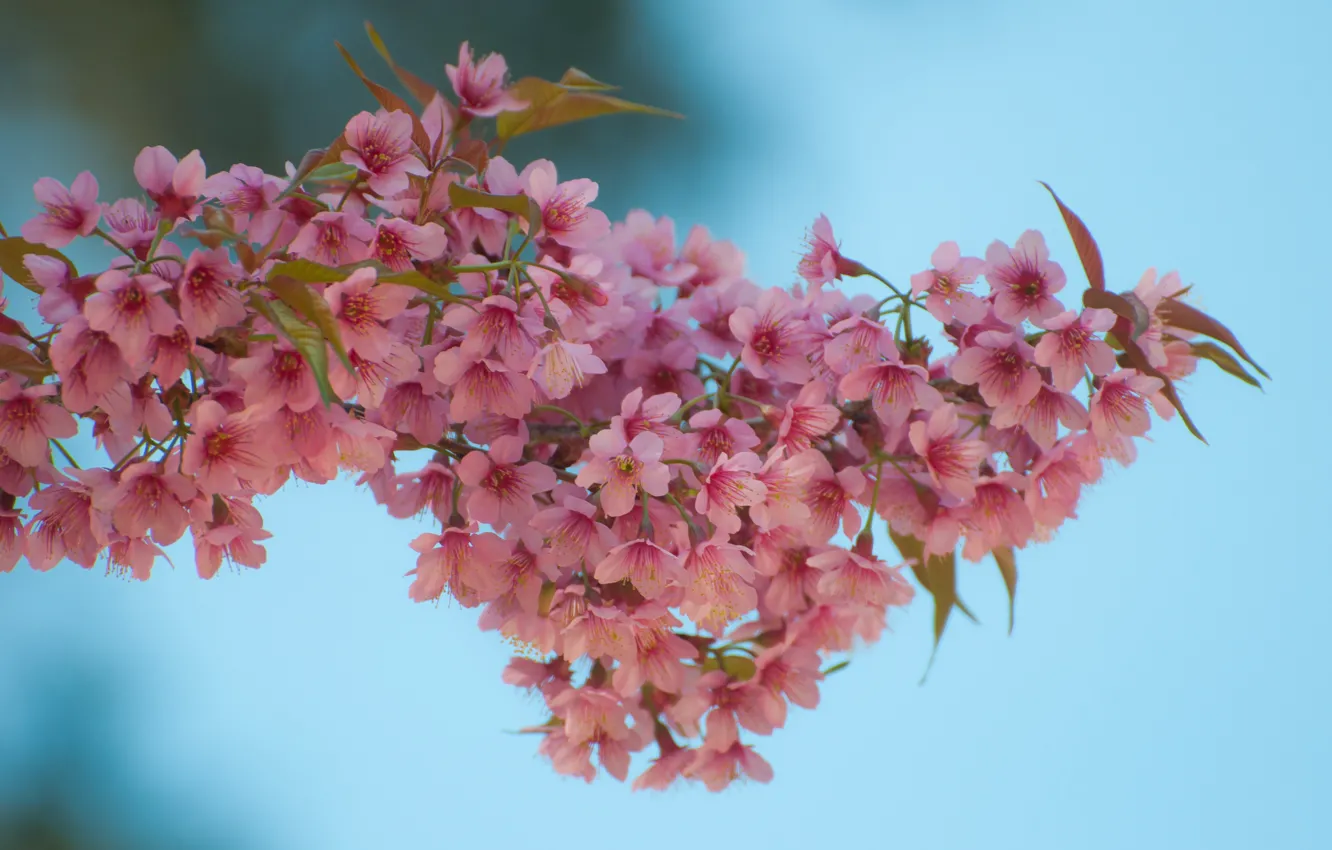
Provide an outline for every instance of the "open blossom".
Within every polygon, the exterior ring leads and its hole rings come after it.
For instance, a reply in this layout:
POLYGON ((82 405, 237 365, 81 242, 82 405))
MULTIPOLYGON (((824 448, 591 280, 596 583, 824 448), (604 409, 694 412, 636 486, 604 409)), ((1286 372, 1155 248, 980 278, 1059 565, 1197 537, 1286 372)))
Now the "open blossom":
POLYGON ((808 381, 811 375, 807 349, 811 339, 804 322, 796 316, 791 296, 777 289, 764 290, 755 307, 741 306, 730 315, 729 326, 736 339, 744 344, 741 357, 746 368, 756 377, 802 384, 808 381))
POLYGON ((551 490, 556 484, 555 472, 549 467, 537 462, 519 463, 523 453, 523 441, 517 437, 500 437, 493 441, 489 452, 474 451, 467 454, 454 467, 459 478, 467 488, 466 507, 468 518, 500 530, 510 523, 525 524, 536 511, 533 495, 551 490))
POLYGON ((192 151, 180 162, 164 146, 144 147, 134 162, 134 173, 137 181, 157 207, 158 213, 163 220, 172 221, 181 218, 192 220, 198 216, 202 210, 200 202, 207 176, 205 166, 198 150, 192 151))
POLYGON ((920 366, 903 364, 895 342, 890 338, 883 338, 879 346, 884 359, 880 362, 855 369, 841 379, 837 387, 842 397, 849 400, 869 399, 877 416, 889 427, 896 427, 902 424, 915 409, 932 410, 944 402, 942 395, 928 383, 929 373, 920 366))
POLYGON ((322 294, 337 322, 341 339, 349 352, 355 352, 370 360, 386 360, 393 340, 385 324, 403 311, 412 297, 412 290, 404 286, 377 282, 375 269, 363 268, 355 271, 345 280, 328 285, 322 294))
POLYGON ((982 321, 988 309, 986 303, 967 288, 986 270, 985 261, 975 257, 962 257, 957 242, 948 241, 939 245, 931 256, 932 269, 912 275, 910 279, 913 297, 927 292, 925 306, 927 311, 940 322, 947 324, 955 319, 967 325, 982 321))
POLYGON ((465 607, 474 607, 480 602, 478 591, 486 592, 491 581, 487 569, 508 556, 508 547, 502 539, 493 533, 479 533, 477 523, 473 522, 464 527, 447 527, 439 534, 422 533, 410 545, 419 554, 416 568, 407 574, 416 576, 409 590, 410 599, 417 602, 437 599, 446 591, 465 607))
POLYGON ((180 469, 183 474, 193 476, 196 485, 205 493, 227 493, 238 490, 241 478, 261 478, 270 470, 269 445, 260 426, 261 422, 253 412, 229 413, 216 401, 202 400, 194 405, 187 418, 192 430, 185 443, 180 469))
POLYGON ((1066 277, 1061 266, 1049 259, 1049 252, 1039 231, 1029 230, 1022 234, 1012 249, 998 239, 990 245, 986 253, 987 268, 985 273, 994 297, 994 312, 999 319, 1010 324, 1019 324, 1025 319, 1038 320, 1047 319, 1062 312, 1064 308, 1053 295, 1064 288, 1066 277))
POLYGON ((14 461, 24 466, 35 467, 45 463, 50 453, 48 442, 52 438, 60 439, 72 437, 77 433, 77 426, 72 416, 58 404, 47 402, 56 394, 56 387, 48 384, 23 388, 16 379, 11 378, 0 384, 0 448, 14 461))
POLYGON ((1066 428, 1078 430, 1087 426, 1088 412, 1078 400, 1071 395, 1046 385, 1042 385, 1035 396, 1024 404, 1000 406, 995 411, 990 423, 996 428, 1022 427, 1042 449, 1048 450, 1056 443, 1058 426, 1061 422, 1066 428))
POLYGON ((963 524, 967 538, 963 553, 968 560, 978 561, 982 554, 1000 546, 1025 547, 1034 532, 1034 521, 1028 508, 1019 491, 1026 487, 1026 480, 1020 475, 1010 472, 982 478, 977 485, 974 497, 964 514, 963 524))
POLYGON ((530 411, 533 401, 533 386, 525 375, 510 370, 502 363, 481 358, 469 357, 457 348, 440 352, 434 363, 434 377, 444 385, 453 389, 449 415, 450 421, 465 422, 483 413, 497 414, 519 419, 530 411))
POLYGON ((876 363, 880 357, 882 345, 893 344, 893 332, 882 324, 864 315, 855 315, 833 324, 829 331, 835 336, 824 345, 824 361, 836 374, 843 375, 855 369, 876 363))
POLYGON ((1125 369, 1106 376, 1090 402, 1090 419, 1092 433, 1102 440, 1108 440, 1117 435, 1143 436, 1151 426, 1145 400, 1159 391, 1164 384, 1160 379, 1142 374, 1132 369, 1125 369))
POLYGON ((238 324, 248 315, 240 293, 230 282, 240 276, 240 272, 231 262, 224 249, 196 251, 189 258, 175 289, 179 298, 180 320, 191 337, 204 338, 210 336, 219 328, 238 324))
MULTIPOLYGON (((103 547, 110 542, 110 530, 103 514, 92 507, 92 486, 80 479, 78 470, 73 470, 74 479, 63 480, 44 488, 29 498, 28 505, 36 514, 26 529, 25 555, 35 570, 48 571, 64 558, 87 568, 92 567, 103 547)), ((89 470, 85 475, 99 471, 89 470)))
POLYGON ((430 222, 420 225, 398 218, 381 218, 376 224, 375 234, 371 241, 371 257, 387 266, 393 272, 411 271, 414 267, 414 261, 426 261, 438 259, 447 250, 448 232, 436 222, 430 222))
POLYGON ((1040 366, 1050 367, 1055 387, 1068 393, 1082 380, 1088 369, 1096 376, 1110 374, 1115 368, 1115 355, 1109 345, 1094 334, 1110 330, 1117 319, 1112 311, 1100 309, 1087 309, 1080 314, 1069 311, 1044 320, 1041 325, 1047 330, 1034 348, 1034 359, 1040 366))
POLYGON ((141 259, 146 258, 148 250, 155 236, 159 221, 159 215, 155 210, 151 211, 138 199, 128 198, 114 202, 107 207, 104 213, 105 220, 110 230, 110 235, 121 245, 141 259))
POLYGON ((93 506, 110 513, 115 530, 134 539, 150 535, 156 543, 168 545, 181 538, 188 527, 190 520, 187 506, 197 493, 196 488, 185 475, 168 471, 161 463, 133 463, 122 472, 120 481, 115 487, 93 492, 93 506))
POLYGON ((990 453, 985 443, 977 439, 967 439, 958 435, 958 419, 955 409, 950 405, 944 405, 934 411, 927 422, 917 421, 911 424, 909 434, 911 445, 924 461, 934 484, 957 498, 970 499, 974 494, 974 487, 980 463, 990 453))
POLYGON ((624 437, 613 430, 605 430, 593 435, 589 443, 593 456, 578 474, 576 482, 580 488, 601 483, 600 500, 602 511, 609 517, 623 516, 634 507, 640 487, 651 496, 665 496, 669 482, 670 472, 660 460, 664 446, 661 438, 649 432, 641 433, 626 443, 624 437))
POLYGON ((736 742, 723 750, 703 749, 698 751, 693 762, 685 771, 684 776, 701 780, 710 791, 720 791, 743 776, 761 783, 770 782, 773 776, 771 765, 750 746, 736 742))
POLYGON ((683 565, 686 595, 680 609, 697 624, 714 633, 722 633, 730 623, 740 618, 757 604, 757 595, 753 585, 755 573, 750 560, 754 553, 745 547, 729 543, 724 532, 720 530, 711 540, 703 541, 691 549, 683 565))
POLYGON ((841 414, 837 407, 828 403, 829 390, 827 384, 820 381, 813 381, 805 385, 795 398, 787 403, 779 428, 778 444, 790 454, 796 454, 810 447, 814 441, 832 432, 841 420, 841 414))
POLYGON ((120 270, 110 270, 98 277, 96 284, 97 293, 88 298, 83 311, 91 330, 105 332, 118 347, 129 362, 136 363, 147 357, 152 334, 170 334, 178 320, 170 306, 159 295, 171 287, 168 283, 152 274, 131 276, 120 270))
POLYGON ((369 222, 348 212, 325 211, 317 213, 302 227, 293 240, 289 249, 295 255, 307 258, 324 265, 335 267, 359 262, 367 258, 370 252, 369 243, 376 236, 375 228, 369 222))
POLYGON ((852 274, 857 271, 841 253, 830 223, 826 216, 820 214, 811 227, 806 237, 807 248, 798 265, 798 272, 809 284, 817 286, 839 278, 844 274, 852 274))
POLYGON ((313 371, 301 353, 288 345, 275 343, 256 346, 251 356, 235 361, 232 369, 245 380, 244 402, 250 408, 270 410, 285 407, 296 412, 302 412, 310 409, 320 402, 320 394, 313 371))
POLYGON ((478 117, 490 117, 505 111, 515 111, 525 108, 527 104, 507 93, 505 86, 507 63, 501 55, 492 53, 485 56, 479 63, 474 61, 472 51, 468 43, 464 42, 460 49, 458 65, 446 65, 446 73, 455 93, 459 99, 460 109, 466 114, 478 117))
POLYGON ((810 556, 808 565, 824 572, 818 583, 819 592, 829 598, 839 598, 877 607, 906 605, 913 596, 913 589, 901 576, 897 569, 891 568, 879 560, 841 549, 833 550, 810 556))
POLYGON ((722 455, 734 456, 741 452, 746 452, 758 446, 761 441, 752 427, 742 419, 727 417, 717 408, 696 413, 689 418, 691 448, 701 462, 708 465, 715 464, 722 455))
MULTIPOLYGON (((540 511, 531 518, 531 525, 546 536, 553 557, 558 566, 572 566, 583 560, 590 564, 598 564, 610 549, 617 545, 616 539, 609 528, 596 520, 596 506, 576 496, 566 495, 557 505, 540 511)), ((554 495, 561 493, 557 488, 554 495)))
POLYGON ((45 208, 42 214, 24 224, 20 232, 25 240, 56 249, 63 248, 77 237, 90 235, 98 225, 103 210, 97 202, 98 184, 91 172, 84 171, 78 174, 69 188, 52 178, 41 178, 34 186, 35 199, 45 208))
POLYGON ((341 161, 355 167, 369 175, 367 181, 371 190, 385 197, 390 197, 406 189, 409 184, 409 175, 426 176, 431 172, 414 153, 411 116, 399 110, 389 111, 381 109, 375 114, 363 111, 351 119, 346 126, 344 135, 349 149, 341 153, 341 161))
POLYGON ((981 394, 987 404, 997 407, 1003 405, 1021 405, 1030 401, 1040 391, 1041 379, 1032 362, 1034 352, 1031 346, 1016 335, 995 331, 984 331, 976 337, 976 345, 961 352, 953 361, 951 367, 952 377, 960 383, 978 385, 981 394))
POLYGON ((704 477, 694 507, 699 513, 704 514, 722 531, 734 533, 740 530, 742 523, 736 512, 741 507, 750 507, 764 500, 767 494, 767 487, 756 476, 763 463, 754 453, 745 451, 730 457, 723 453, 704 477))
POLYGON ((824 543, 835 534, 839 527, 849 536, 854 535, 861 524, 859 514, 852 500, 862 494, 868 485, 865 476, 858 468, 851 466, 836 470, 821 452, 810 449, 792 459, 804 468, 808 478, 803 499, 811 514, 807 531, 808 539, 813 543, 824 543))
POLYGON ((610 233, 610 224, 606 214, 589 206, 598 196, 598 185, 593 181, 585 178, 559 182, 554 164, 547 160, 536 160, 524 169, 521 178, 527 192, 541 209, 543 235, 565 246, 573 248, 587 248, 610 233))
POLYGON ((563 399, 576 389, 584 387, 590 375, 606 374, 606 364, 593 353, 590 345, 568 342, 562 339, 556 339, 536 353, 528 376, 550 399, 563 399))
POLYGON ((510 370, 525 372, 530 368, 537 349, 536 340, 545 332, 530 300, 522 309, 509 297, 495 295, 486 298, 476 305, 456 305, 445 311, 441 320, 447 326, 464 333, 461 350, 474 356, 488 357, 493 351, 510 370))
POLYGON ((627 579, 644 598, 651 599, 661 596, 668 584, 679 582, 681 572, 680 558, 652 541, 645 539, 639 539, 613 547, 594 568, 593 575, 599 583, 608 584, 627 579))

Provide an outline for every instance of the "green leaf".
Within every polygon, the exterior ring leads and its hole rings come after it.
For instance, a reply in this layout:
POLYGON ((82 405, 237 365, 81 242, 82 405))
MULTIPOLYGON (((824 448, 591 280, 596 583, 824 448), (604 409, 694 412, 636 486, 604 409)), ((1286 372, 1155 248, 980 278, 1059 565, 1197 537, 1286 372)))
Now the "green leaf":
POLYGON ((1261 383, 1246 370, 1232 354, 1215 343, 1209 342, 1190 343, 1193 355, 1198 358, 1212 361, 1224 371, 1255 387, 1262 389, 1261 383))
POLYGON ((1017 572, 1014 549, 1008 546, 995 548, 992 553, 1003 578, 1009 598, 1009 634, 1012 634, 1014 623, 1014 613, 1017 582, 1017 572))
POLYGON ((1105 290, 1106 286, 1103 260, 1098 245, 1083 222, 1072 210, 1067 207, 1048 184, 1043 181, 1038 181, 1050 194, 1057 205, 1071 237, 1091 287, 1097 290, 1105 290))
POLYGON ((1174 298, 1170 298, 1161 302, 1156 311, 1166 325, 1202 334, 1227 344, 1265 378, 1270 379, 1270 375, 1251 358, 1232 332, 1227 327, 1196 308, 1174 298))
POLYGON ((290 278, 308 283, 326 283, 339 282, 348 278, 354 269, 341 269, 327 266, 305 259, 298 259, 273 265, 268 274, 269 282, 280 277, 290 278))
POLYGON ((679 114, 653 107, 624 100, 605 93, 610 87, 573 68, 562 78, 570 82, 554 83, 532 77, 521 79, 511 87, 510 93, 529 104, 524 110, 501 113, 496 120, 496 130, 499 138, 506 139, 552 127, 614 113, 639 113, 675 118, 683 118, 679 114))
POLYGON ((354 178, 358 173, 358 169, 354 166, 339 161, 319 166, 312 170, 302 178, 303 181, 316 182, 345 182, 354 178))
POLYGON ((418 271, 410 270, 380 275, 378 279, 381 283, 389 283, 408 286, 439 299, 447 303, 455 303, 460 301, 456 294, 450 290, 448 286, 430 279, 418 271))
POLYGON ((753 659, 743 655, 723 655, 720 661, 720 666, 723 671, 734 680, 743 682, 752 679, 757 672, 757 668, 753 659))
POLYGON ((35 254, 57 258, 68 266, 71 277, 77 277, 77 271, 73 263, 59 251, 40 244, 32 243, 18 237, 0 238, 0 271, 31 291, 40 294, 44 290, 34 279, 24 264, 23 259, 26 255, 35 254))
POLYGON ((1099 289, 1088 289, 1083 294, 1083 305, 1090 308, 1108 309, 1132 323, 1132 338, 1136 339, 1148 330, 1151 316, 1147 307, 1136 294, 1131 291, 1118 294, 1099 289))
POLYGON ((935 601, 934 614, 934 647, 937 649, 953 607, 957 604, 956 585, 956 565, 954 552, 943 556, 930 556, 927 565, 930 582, 930 589, 935 601))
POLYGON ((341 403, 341 399, 337 396, 328 380, 328 362, 327 344, 321 331, 316 327, 305 323, 284 302, 265 299, 256 292, 250 299, 251 305, 294 345, 312 369, 325 406, 341 403))
POLYGON ((448 192, 451 205, 455 208, 487 208, 500 210, 521 216, 528 222, 528 235, 534 237, 542 223, 542 215, 540 207, 526 194, 507 195, 493 194, 465 187, 457 183, 449 183, 448 192))
POLYGON ((398 66, 391 56, 383 40, 370 22, 366 21, 364 25, 369 39, 376 50, 406 89, 423 105, 429 104, 434 97, 439 94, 438 90, 432 85, 411 72, 398 66))
POLYGON ((412 136, 413 141, 422 151, 428 151, 430 147, 429 138, 417 114, 405 100, 390 90, 370 80, 341 43, 334 43, 347 63, 384 109, 391 111, 403 111, 411 117, 413 125, 412 136))
POLYGON ((268 288, 281 299, 284 303, 318 328, 327 342, 331 344, 343 365, 351 374, 355 372, 340 338, 340 333, 337 321, 323 297, 317 293, 304 281, 288 276, 270 274, 267 284, 268 288))
POLYGON ((834 664, 821 671, 821 675, 826 676, 830 675, 846 668, 851 663, 849 659, 834 664))
POLYGON ((6 371, 24 376, 34 381, 39 382, 47 376, 53 374, 53 370, 24 349, 6 344, 0 344, 0 370, 6 371))
POLYGON ((548 617, 557 586, 554 582, 547 580, 543 580, 538 599, 538 616, 542 618, 548 617))
MULTIPOLYGON (((933 595, 934 590, 931 583, 930 568, 923 558, 924 543, 913 536, 897 534, 890 527, 889 534, 903 559, 910 563, 911 570, 922 587, 933 595)), ((956 607, 965 616, 974 622, 978 622, 976 617, 956 594, 954 589, 951 605, 956 607)), ((931 561, 938 557, 933 555, 931 561)))

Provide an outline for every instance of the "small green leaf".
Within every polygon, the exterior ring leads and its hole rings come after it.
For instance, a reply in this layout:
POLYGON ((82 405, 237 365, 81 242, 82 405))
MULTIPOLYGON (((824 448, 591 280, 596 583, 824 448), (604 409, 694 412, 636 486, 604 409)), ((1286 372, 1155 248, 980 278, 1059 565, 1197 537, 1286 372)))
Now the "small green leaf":
POLYGON ((542 618, 548 617, 557 586, 554 582, 547 580, 543 580, 538 599, 538 616, 542 618))
POLYGON ((520 80, 511 87, 510 94, 529 104, 524 110, 501 113, 496 120, 496 131, 501 140, 547 128, 614 113, 637 113, 676 118, 684 117, 673 112, 624 100, 605 93, 609 87, 572 68, 565 76, 567 83, 555 83, 531 77, 520 80))
POLYGON ((934 645, 937 649, 953 607, 957 603, 956 586, 956 565, 954 552, 943 556, 929 556, 927 569, 930 580, 930 589, 935 601, 934 614, 934 645))
POLYGON ((392 57, 383 40, 370 22, 366 21, 364 25, 368 36, 375 49, 407 90, 423 105, 429 104, 433 98, 440 93, 435 87, 411 72, 398 66, 392 57))
POLYGON ((1105 290, 1106 286, 1104 266, 1098 245, 1081 219, 1070 209, 1066 206, 1050 186, 1043 181, 1039 181, 1050 194, 1058 207, 1092 289, 1105 290))
POLYGON ((314 182, 345 182, 354 178, 358 173, 358 169, 354 166, 340 162, 323 165, 316 167, 303 177, 303 181, 314 182))
POLYGON ((270 282, 278 278, 289 278, 308 283, 326 283, 339 282, 348 278, 354 269, 341 269, 327 266, 305 259, 298 259, 276 264, 269 271, 268 278, 270 282))
POLYGON ((1212 342, 1203 342, 1199 343, 1189 343, 1194 357, 1211 361, 1224 371, 1255 387, 1262 388, 1261 383, 1245 369, 1231 353, 1212 342))
POLYGON ((487 208, 500 210, 521 216, 528 222, 528 235, 534 237, 542 223, 542 213, 540 207, 528 196, 524 194, 509 195, 493 194, 465 187, 457 183, 449 183, 448 190, 450 204, 455 208, 487 208))
POLYGON ((753 659, 743 655, 724 655, 720 661, 720 666, 723 671, 734 680, 743 682, 751 680, 757 672, 757 668, 753 659))
POLYGON ((380 105, 388 111, 402 111, 411 117, 413 125, 412 136, 413 142, 423 151, 430 149, 429 138, 417 114, 405 100, 390 90, 370 80, 346 49, 339 43, 334 43, 347 63, 370 91, 380 105))
POLYGON ((826 676, 830 675, 846 668, 851 663, 849 659, 834 664, 821 671, 821 675, 826 676))
POLYGON ((1009 635, 1013 634, 1015 599, 1017 583, 1017 572, 1014 549, 1008 546, 995 548, 992 553, 1004 580, 1009 600, 1009 635))
POLYGON ((0 370, 11 372, 28 378, 39 383, 46 376, 53 374, 53 370, 24 349, 6 344, 0 344, 0 370))
POLYGON ((447 303, 455 303, 460 301, 456 294, 446 285, 432 280, 418 271, 409 270, 380 275, 378 279, 381 283, 389 283, 408 286, 439 299, 447 303))
POLYGON ((40 294, 44 290, 34 279, 23 262, 25 255, 34 254, 53 257, 62 261, 68 266, 71 277, 77 277, 77 271, 73 263, 59 251, 40 244, 32 243, 18 237, 0 238, 0 271, 31 291, 40 294))
POLYGON ((341 402, 328 380, 328 362, 327 344, 321 331, 317 328, 302 321, 291 308, 281 301, 269 300, 256 293, 250 299, 251 305, 273 325, 277 331, 289 339, 311 368, 326 407, 341 402))
POLYGON ((286 304, 307 320, 313 322, 323 335, 325 340, 330 343, 347 371, 354 374, 354 369, 341 340, 337 321, 323 297, 317 293, 305 282, 292 277, 280 275, 276 276, 270 275, 266 286, 286 304))
POLYGON ((1265 378, 1270 379, 1270 375, 1259 366, 1248 354, 1235 336, 1227 327, 1196 308, 1174 298, 1170 298, 1161 302, 1156 311, 1166 325, 1202 334, 1227 344, 1265 378))

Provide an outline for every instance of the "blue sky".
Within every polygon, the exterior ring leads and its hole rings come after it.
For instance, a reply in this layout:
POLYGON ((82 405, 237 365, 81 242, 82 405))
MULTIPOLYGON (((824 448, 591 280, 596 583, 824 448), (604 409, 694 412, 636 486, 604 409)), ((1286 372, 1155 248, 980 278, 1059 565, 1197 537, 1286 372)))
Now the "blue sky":
MULTIPOLYGON (((799 711, 762 749, 778 773, 772 785, 736 787, 717 797, 691 787, 646 797, 605 779, 591 786, 554 776, 529 738, 504 733, 543 718, 536 703, 498 681, 505 648, 457 608, 412 605, 405 596, 415 526, 391 519, 348 484, 292 487, 267 502, 270 563, 261 571, 199 582, 187 553, 144 585, 64 566, 44 576, 23 569, 0 579, 0 746, 22 745, 22 698, 62 648, 130 685, 119 733, 123 752, 192 806, 271 848, 683 846, 687 843, 958 848, 1315 848, 1328 844, 1314 812, 1332 790, 1329 637, 1321 605, 1332 593, 1332 571, 1323 537, 1332 467, 1320 433, 1331 412, 1319 359, 1327 302, 1318 264, 1332 218, 1326 213, 1330 5, 1310 2, 701 3, 653 4, 651 25, 678 48, 681 75, 725 99, 743 99, 746 128, 695 128, 717 138, 715 180, 667 173, 645 206, 739 242, 758 282, 790 283, 802 231, 817 213, 828 213, 847 253, 900 281, 924 266, 938 242, 955 238, 970 254, 1032 226, 1044 231, 1076 290, 1082 278, 1054 206, 1035 181, 1048 180, 1087 222, 1101 244, 1112 287, 1129 288, 1147 266, 1180 270, 1204 308, 1228 323, 1275 379, 1262 394, 1204 366, 1185 388, 1187 405, 1212 445, 1197 444, 1177 422, 1158 425, 1135 466, 1110 473, 1053 542, 1021 552, 1017 629, 1006 637, 1003 588, 990 563, 964 569, 960 587, 985 625, 954 621, 926 685, 917 685, 929 656, 928 604, 896 617, 892 633, 827 682, 818 711, 799 711)), ((71 144, 47 146, 40 124, 11 125, 3 220, 18 220, 31 181, 45 172, 68 177, 84 164, 71 144)))

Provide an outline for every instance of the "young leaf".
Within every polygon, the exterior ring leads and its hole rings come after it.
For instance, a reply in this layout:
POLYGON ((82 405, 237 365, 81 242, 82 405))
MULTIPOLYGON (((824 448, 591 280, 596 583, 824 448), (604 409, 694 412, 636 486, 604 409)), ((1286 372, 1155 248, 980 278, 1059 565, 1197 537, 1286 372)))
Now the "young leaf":
POLYGON ((455 208, 488 208, 501 210, 521 216, 527 221, 529 235, 535 235, 542 223, 542 213, 540 207, 531 198, 524 194, 510 195, 493 194, 465 187, 457 183, 449 183, 448 190, 450 204, 455 208))
POLYGON ((429 138, 417 114, 404 99, 390 90, 370 80, 341 43, 334 43, 347 63, 383 108, 389 111, 399 110, 404 112, 410 116, 413 124, 412 137, 414 143, 423 151, 428 151, 430 147, 429 138))
POLYGON ((570 89, 584 89, 594 91, 617 91, 619 87, 599 81, 577 68, 569 68, 560 79, 559 84, 570 89))
POLYGON ((1009 598, 1009 634, 1012 634, 1014 623, 1014 612, 1017 581, 1017 571, 1014 552, 1012 547, 1005 546, 994 549, 992 553, 1003 578, 1009 598))
POLYGON ((1127 359, 1131 366, 1144 374, 1161 379, 1164 384, 1162 392, 1178 412, 1187 428, 1196 438, 1205 443, 1207 442, 1194 423, 1184 407, 1172 380, 1149 362, 1147 355, 1130 335, 1127 319, 1120 317, 1113 330, 1116 337, 1123 347, 1127 359))
POLYGON ((934 645, 937 649, 952 609, 957 602, 956 589, 956 566, 954 553, 950 553, 945 556, 929 556, 927 569, 930 577, 930 587, 934 600, 934 645))
POLYGON ((53 370, 35 358, 32 354, 25 350, 8 344, 0 344, 0 370, 6 371, 26 377, 34 381, 41 381, 44 377, 53 374, 53 370))
POLYGON ((1132 323, 1132 338, 1136 339, 1148 330, 1150 323, 1150 312, 1144 303, 1131 291, 1119 294, 1099 289, 1089 289, 1083 292, 1083 305, 1090 308, 1108 309, 1132 323))
POLYGON ((271 301, 256 293, 250 299, 251 305, 294 345, 312 369, 325 406, 341 403, 329 382, 327 345, 321 331, 316 327, 306 324, 283 301, 271 301))
POLYGON ((276 264, 269 272, 268 277, 269 281, 282 277, 290 278, 308 283, 325 283, 338 282, 350 277, 351 271, 330 267, 305 259, 297 259, 276 264))
MULTIPOLYGON (((908 562, 915 577, 922 587, 933 595, 935 591, 932 585, 930 569, 923 556, 924 548, 923 542, 912 536, 898 534, 889 528, 889 534, 904 561, 908 562)), ((963 615, 974 622, 978 622, 976 617, 954 592, 952 603, 963 615)), ((934 556, 929 560, 933 561, 938 556, 934 556)))
POLYGON ((73 263, 59 251, 40 244, 32 243, 18 237, 0 238, 0 271, 31 291, 40 294, 44 289, 35 281, 23 262, 24 255, 35 254, 54 257, 64 262, 69 268, 71 277, 77 277, 77 272, 73 263))
POLYGON ((454 303, 460 300, 446 285, 432 280, 414 269, 406 271, 384 274, 378 277, 379 282, 408 286, 439 299, 447 303, 454 303))
POLYGON ((845 659, 830 666, 821 671, 821 675, 825 677, 844 669, 851 663, 849 659, 845 659))
POLYGON ((721 657, 720 666, 725 673, 733 679, 743 682, 752 679, 757 671, 756 664, 751 658, 741 655, 725 655, 721 657))
POLYGON ((1248 354, 1231 331, 1225 326, 1201 311, 1179 300, 1172 298, 1163 301, 1158 307, 1157 311, 1166 325, 1202 334, 1227 344, 1265 378, 1270 379, 1270 375, 1261 368, 1248 354))
POLYGON ((1099 248, 1083 221, 1070 209, 1065 205, 1050 186, 1043 181, 1039 181, 1043 187, 1047 189, 1057 205, 1071 237, 1089 282, 1093 289, 1102 290, 1106 289, 1104 266, 1099 248))
POLYGON ((318 328, 327 342, 331 345, 345 368, 354 374, 354 368, 350 361, 342 342, 337 322, 324 298, 313 290, 307 283, 294 277, 270 275, 267 286, 280 300, 318 328))
POLYGON ((500 139, 505 140, 520 135, 568 123, 585 120, 603 115, 630 112, 677 118, 683 118, 679 114, 653 107, 624 100, 605 93, 605 84, 599 83, 581 72, 572 69, 565 76, 572 84, 555 83, 531 77, 520 80, 511 87, 512 94, 519 99, 527 102, 529 106, 519 111, 501 113, 496 120, 496 131, 500 139), (588 82, 597 83, 596 88, 588 82))
POLYGON ((1217 344, 1209 342, 1190 343, 1193 355, 1198 358, 1212 361, 1224 371, 1255 387, 1262 388, 1260 382, 1245 370, 1236 358, 1217 344))
POLYGON ((383 40, 370 22, 366 21, 364 25, 369 39, 376 50, 403 85, 423 106, 429 104, 434 97, 440 93, 435 87, 416 75, 398 66, 391 56, 383 40))

